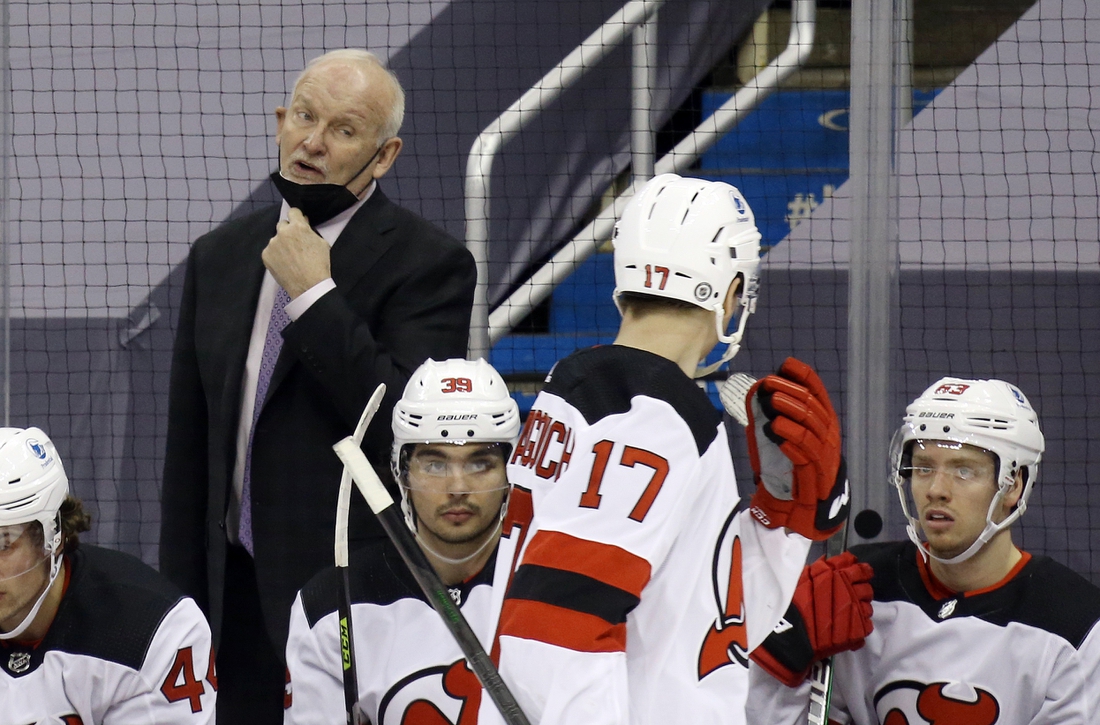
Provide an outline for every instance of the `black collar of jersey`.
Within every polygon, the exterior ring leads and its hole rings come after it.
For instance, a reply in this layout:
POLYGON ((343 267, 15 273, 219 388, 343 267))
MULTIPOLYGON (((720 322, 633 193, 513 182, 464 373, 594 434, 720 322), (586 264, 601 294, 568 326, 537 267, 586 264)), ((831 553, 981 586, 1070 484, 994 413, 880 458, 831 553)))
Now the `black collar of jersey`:
POLYGON ((994 588, 971 593, 960 592, 946 597, 937 597, 929 591, 921 575, 917 547, 910 541, 855 546, 851 550, 860 560, 869 563, 875 571, 872 582, 875 602, 908 602, 920 608, 932 622, 941 622, 962 617, 975 617, 1001 627, 1014 622, 1042 629, 1063 638, 1077 648, 1100 619, 1100 590, 1075 572, 1045 556, 1033 556, 1011 579, 994 588))
MULTIPOLYGON (((352 553, 349 562, 350 597, 353 604, 367 604, 388 605, 400 600, 414 598, 429 603, 397 550, 387 538, 372 543, 352 553)), ((317 574, 301 591, 303 609, 310 627, 314 626, 319 620, 337 610, 341 592, 340 573, 336 567, 330 567, 317 574)), ((499 543, 481 570, 468 580, 447 589, 459 608, 464 604, 475 587, 492 583, 499 543)))
POLYGON ((675 362, 649 351, 620 345, 603 345, 578 351, 558 362, 550 372, 543 391, 564 399, 580 413, 590 425, 608 416, 625 413, 631 409, 635 397, 644 396, 663 401, 672 407, 688 426, 701 456, 706 451, 716 437, 722 417, 695 380, 686 375, 675 362))

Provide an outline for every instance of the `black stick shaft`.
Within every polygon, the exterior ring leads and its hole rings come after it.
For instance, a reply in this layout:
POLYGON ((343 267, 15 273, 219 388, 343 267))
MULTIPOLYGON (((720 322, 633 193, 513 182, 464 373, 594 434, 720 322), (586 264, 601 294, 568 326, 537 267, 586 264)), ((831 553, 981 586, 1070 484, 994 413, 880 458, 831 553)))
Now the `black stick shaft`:
POLYGON ((359 725, 358 718, 358 685, 354 651, 354 639, 351 612, 350 589, 348 569, 345 565, 341 570, 342 584, 338 606, 340 639, 341 645, 342 671, 346 716, 346 725, 359 725))

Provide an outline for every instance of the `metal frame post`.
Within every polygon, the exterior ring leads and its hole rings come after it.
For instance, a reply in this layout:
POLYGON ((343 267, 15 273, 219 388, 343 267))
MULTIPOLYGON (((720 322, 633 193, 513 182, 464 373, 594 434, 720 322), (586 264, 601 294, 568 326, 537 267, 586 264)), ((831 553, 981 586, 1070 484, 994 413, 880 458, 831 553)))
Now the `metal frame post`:
POLYGON ((891 431, 897 426, 892 405, 893 340, 898 294, 897 182, 894 160, 896 144, 896 38, 898 30, 896 0, 852 0, 850 144, 851 234, 850 242, 846 435, 848 470, 856 509, 873 508, 889 522, 888 487, 888 448, 891 431))

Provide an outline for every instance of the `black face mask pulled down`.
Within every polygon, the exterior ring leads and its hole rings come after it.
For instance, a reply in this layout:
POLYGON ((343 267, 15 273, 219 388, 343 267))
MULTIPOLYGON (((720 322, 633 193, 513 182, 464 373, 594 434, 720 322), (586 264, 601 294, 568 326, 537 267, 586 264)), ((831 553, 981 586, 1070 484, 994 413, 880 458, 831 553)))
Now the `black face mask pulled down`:
POLYGON ((314 184, 301 184, 289 180, 282 176, 280 171, 276 170, 270 177, 275 186, 289 206, 300 210, 308 219, 311 226, 315 228, 350 208, 358 201, 357 197, 344 186, 330 183, 314 184))
MULTIPOLYGON (((277 169, 270 177, 273 183, 289 206, 300 210, 307 218, 314 229, 350 208, 358 202, 358 198, 343 185, 330 183, 312 184, 301 184, 282 177, 281 171, 277 169)), ((381 145, 361 169, 351 177, 348 183, 358 177, 375 159, 382 150, 381 145)))

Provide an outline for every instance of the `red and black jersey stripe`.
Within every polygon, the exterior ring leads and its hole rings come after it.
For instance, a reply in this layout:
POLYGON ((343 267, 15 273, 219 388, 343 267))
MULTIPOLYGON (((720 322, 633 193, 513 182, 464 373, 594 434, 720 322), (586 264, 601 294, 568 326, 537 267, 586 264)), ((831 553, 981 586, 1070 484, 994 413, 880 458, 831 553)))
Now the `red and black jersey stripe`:
POLYGON ((619 547, 581 539, 560 532, 540 531, 533 538, 507 592, 501 616, 500 635, 532 639, 578 651, 595 652, 625 651, 627 614, 638 605, 642 590, 649 581, 651 570, 648 561, 619 547))

